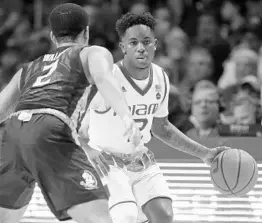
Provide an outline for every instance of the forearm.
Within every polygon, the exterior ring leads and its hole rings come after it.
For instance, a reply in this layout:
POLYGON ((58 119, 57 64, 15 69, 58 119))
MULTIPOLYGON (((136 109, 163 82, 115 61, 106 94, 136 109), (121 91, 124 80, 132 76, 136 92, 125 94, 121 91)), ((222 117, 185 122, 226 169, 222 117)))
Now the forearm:
POLYGON ((96 85, 99 91, 103 97, 106 101, 113 109, 122 119, 127 116, 130 116, 131 118, 130 112, 126 103, 124 96, 121 91, 117 89, 117 88, 112 81, 111 78, 105 77, 100 81, 96 82, 96 85))
POLYGON ((170 123, 169 122, 158 129, 158 130, 153 132, 153 135, 164 143, 173 148, 192 155, 200 158, 204 158, 207 154, 209 149, 206 147, 200 144, 189 138, 180 131, 174 126, 170 123))
MULTIPOLYGON (((87 52, 82 54, 82 61, 88 61, 89 68, 92 78, 100 93, 105 100, 122 119, 125 117, 130 116, 131 118, 131 115, 125 100, 123 94, 114 81, 113 74, 112 75, 113 69, 113 58, 110 52, 104 48, 94 46, 87 48, 83 52, 87 52)), ((82 63, 85 64, 85 62, 82 63)), ((90 72, 85 72, 88 73, 90 72)))
POLYGON ((1 123, 6 119, 13 113, 18 102, 20 97, 20 91, 18 82, 19 84, 20 82, 20 76, 22 72, 22 69, 20 69, 14 76, 7 86, 0 92, 0 123, 1 123))
POLYGON ((0 97, 4 100, 0 100, 0 105, 1 103, 0 110, 0 123, 2 123, 4 121, 14 112, 18 99, 14 101, 10 100, 5 100, 8 98, 2 97, 2 94, 0 97))

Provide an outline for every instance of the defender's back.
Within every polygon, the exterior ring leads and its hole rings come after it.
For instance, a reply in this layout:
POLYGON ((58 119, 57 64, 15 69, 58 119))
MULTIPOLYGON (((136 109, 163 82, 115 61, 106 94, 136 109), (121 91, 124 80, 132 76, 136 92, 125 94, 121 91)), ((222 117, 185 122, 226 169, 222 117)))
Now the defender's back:
POLYGON ((15 111, 32 109, 49 108, 61 111, 69 117, 73 114, 77 107, 77 105, 84 93, 86 88, 90 85, 87 80, 83 69, 79 54, 83 47, 84 46, 69 46, 65 47, 61 47, 52 52, 41 57, 30 63, 25 66, 21 75, 20 87, 21 89, 21 97, 15 111))

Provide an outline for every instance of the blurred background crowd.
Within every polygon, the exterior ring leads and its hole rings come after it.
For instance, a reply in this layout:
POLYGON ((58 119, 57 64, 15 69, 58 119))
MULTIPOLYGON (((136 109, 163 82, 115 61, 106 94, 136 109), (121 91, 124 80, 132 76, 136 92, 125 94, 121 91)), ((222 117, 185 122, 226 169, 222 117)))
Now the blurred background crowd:
POLYGON ((76 3, 83 6, 90 15, 90 44, 105 46, 112 52, 116 63, 123 56, 118 46, 118 39, 115 29, 115 22, 125 12, 141 13, 149 11, 155 18, 157 23, 155 31, 158 44, 154 62, 163 67, 169 76, 171 85, 169 108, 169 120, 188 136, 196 138, 236 135, 262 137, 261 114, 262 53, 262 0, 74 0, 69 1, 63 0, 0 0, 0 91, 9 82, 13 75, 20 67, 22 63, 32 60, 45 53, 49 52, 54 47, 49 38, 48 15, 50 11, 56 4, 68 2, 76 3))

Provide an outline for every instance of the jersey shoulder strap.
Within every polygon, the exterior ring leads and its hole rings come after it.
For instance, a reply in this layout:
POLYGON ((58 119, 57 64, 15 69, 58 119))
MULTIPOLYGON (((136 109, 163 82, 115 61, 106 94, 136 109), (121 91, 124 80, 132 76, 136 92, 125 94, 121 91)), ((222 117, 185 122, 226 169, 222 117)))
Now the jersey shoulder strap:
POLYGON ((167 95, 168 91, 168 77, 164 69, 157 65, 153 63, 152 64, 153 69, 154 73, 154 76, 157 81, 156 86, 154 87, 159 88, 159 91, 161 91, 163 95, 163 97, 161 101, 162 104, 167 95))

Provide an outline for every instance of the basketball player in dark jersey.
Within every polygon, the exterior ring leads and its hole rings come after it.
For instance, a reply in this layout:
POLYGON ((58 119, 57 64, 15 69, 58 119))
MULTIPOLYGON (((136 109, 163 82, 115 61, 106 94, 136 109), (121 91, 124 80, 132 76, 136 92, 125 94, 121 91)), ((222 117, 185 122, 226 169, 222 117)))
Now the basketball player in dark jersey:
POLYGON ((93 150, 87 146, 89 160, 81 147, 79 138, 77 133, 79 125, 92 98, 98 89, 122 119, 127 129, 127 135, 135 148, 140 142, 140 134, 131 118, 128 108, 121 93, 115 88, 111 78, 113 62, 112 55, 104 48, 96 46, 87 47, 88 33, 88 16, 82 7, 69 3, 57 6, 51 13, 49 19, 51 30, 51 38, 58 48, 54 51, 41 57, 26 65, 16 73, 11 81, 0 95, 0 122, 7 118, 10 110, 15 112, 6 120, 5 131, 0 149, 0 223, 15 223, 19 222, 32 196, 35 184, 37 182, 51 211, 60 220, 73 219, 80 223, 92 222, 97 223, 111 223, 108 211, 107 196, 102 183, 94 167, 95 165, 98 172, 105 175, 108 167, 99 151, 93 150), (16 103, 15 110, 11 109, 15 101, 16 103))

